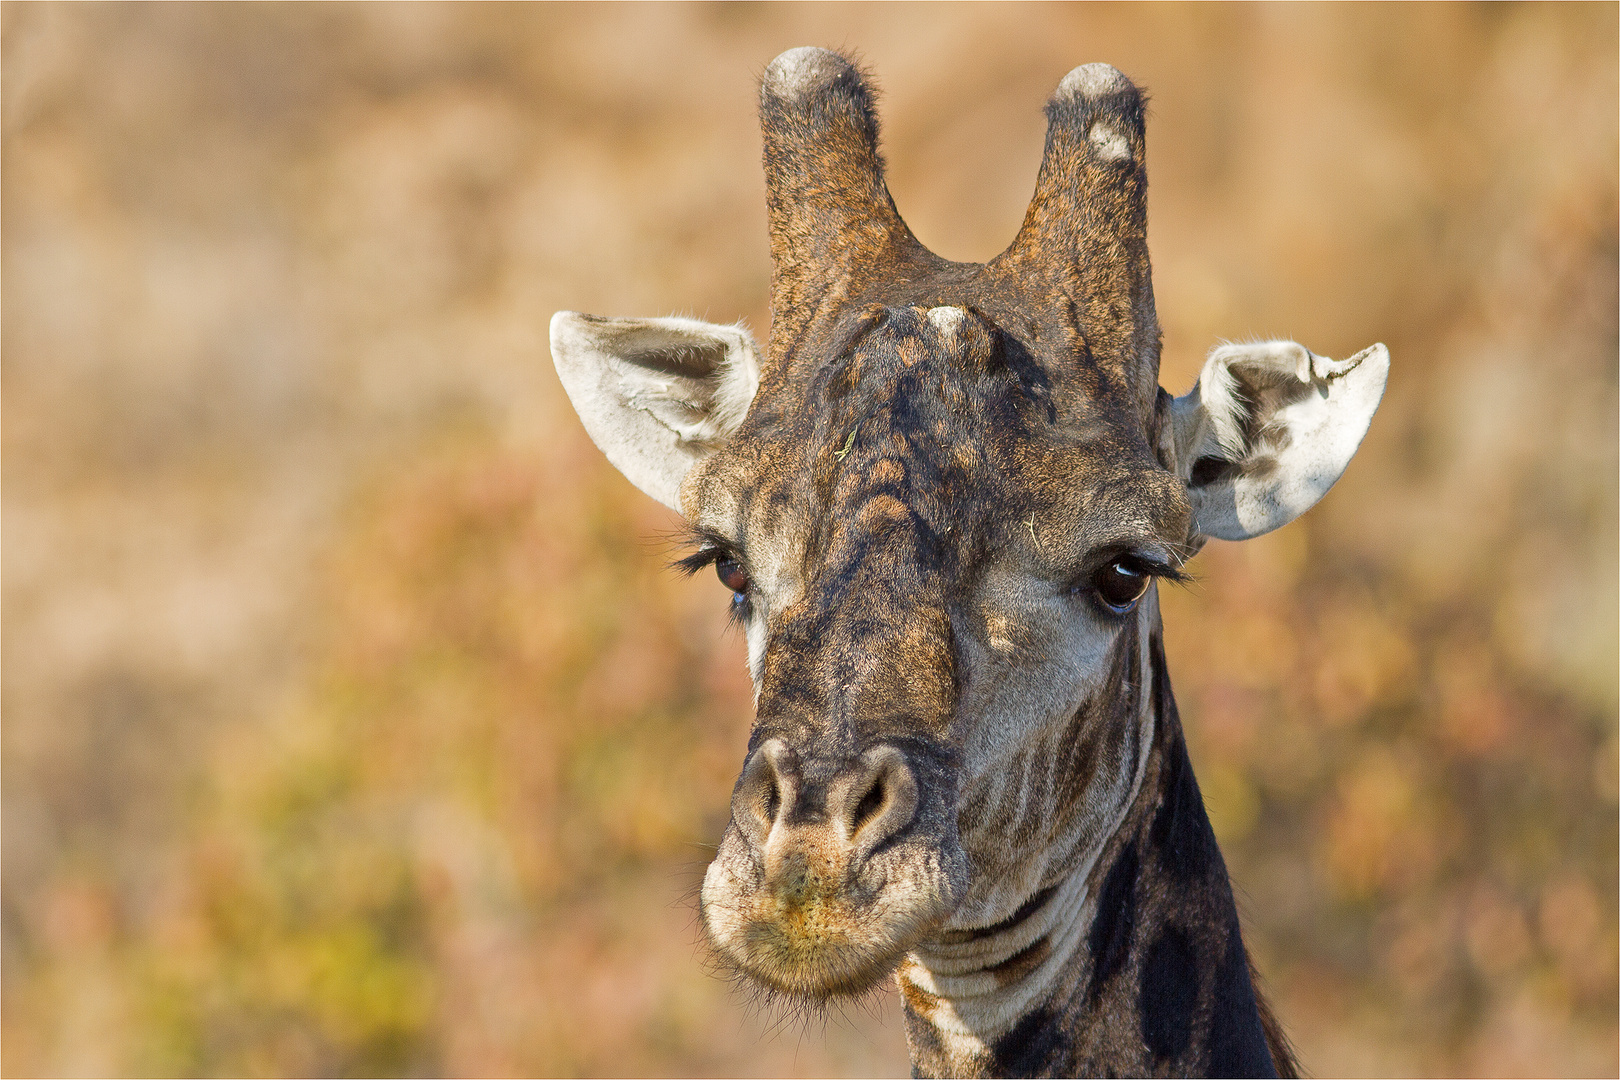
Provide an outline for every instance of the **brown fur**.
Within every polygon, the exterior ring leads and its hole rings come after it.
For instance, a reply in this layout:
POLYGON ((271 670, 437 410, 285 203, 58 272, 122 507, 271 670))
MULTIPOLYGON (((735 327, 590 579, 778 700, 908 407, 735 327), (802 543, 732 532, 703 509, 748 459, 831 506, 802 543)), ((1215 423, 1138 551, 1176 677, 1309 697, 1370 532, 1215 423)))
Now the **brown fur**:
POLYGON ((705 542, 750 572, 758 715, 728 829, 703 890, 705 924, 722 959, 771 988, 814 998, 861 991, 898 965, 915 1070, 938 1075, 1291 1073, 1293 1060, 1252 979, 1228 879, 1193 779, 1163 660, 1155 593, 1128 615, 1106 611, 1088 582, 1120 552, 1182 553, 1195 543, 1186 488, 1168 469, 1157 375, 1160 342, 1147 248, 1142 94, 1112 68, 1077 69, 1049 102, 1047 149, 1025 223, 1007 252, 983 265, 948 262, 922 248, 899 217, 884 185, 871 93, 857 69, 833 53, 796 49, 766 71, 760 104, 772 253, 772 335, 757 394, 740 428, 685 478, 682 501, 705 542))

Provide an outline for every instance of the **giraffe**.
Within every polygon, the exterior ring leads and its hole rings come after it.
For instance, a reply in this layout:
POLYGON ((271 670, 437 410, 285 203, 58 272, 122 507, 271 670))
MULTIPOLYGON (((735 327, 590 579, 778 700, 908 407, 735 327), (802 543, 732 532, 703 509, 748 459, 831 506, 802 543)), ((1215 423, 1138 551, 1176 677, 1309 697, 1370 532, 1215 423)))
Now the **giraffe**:
POLYGON ((894 975, 916 1075, 1294 1075, 1293 1054, 1256 987, 1225 868, 1193 774, 1165 665, 1157 580, 1181 580, 1183 563, 1211 537, 1241 541, 1285 524, 1317 502, 1348 465, 1381 398, 1390 362, 1382 344, 1337 362, 1289 341, 1221 345, 1210 353, 1194 388, 1175 398, 1157 385, 1160 344, 1146 238, 1143 95, 1108 64, 1076 67, 1049 98, 1046 148, 1024 224, 1008 249, 984 265, 946 261, 924 248, 903 223, 885 186, 871 92, 864 75, 841 54, 804 47, 781 54, 763 73, 760 95, 772 270, 770 346, 763 356, 746 329, 681 318, 625 319, 559 312, 550 324, 553 362, 588 434, 634 485, 685 516, 693 547, 681 569, 714 568, 746 637, 757 711, 724 834, 701 888, 702 926, 720 961, 771 992, 808 1003, 861 993, 894 975))

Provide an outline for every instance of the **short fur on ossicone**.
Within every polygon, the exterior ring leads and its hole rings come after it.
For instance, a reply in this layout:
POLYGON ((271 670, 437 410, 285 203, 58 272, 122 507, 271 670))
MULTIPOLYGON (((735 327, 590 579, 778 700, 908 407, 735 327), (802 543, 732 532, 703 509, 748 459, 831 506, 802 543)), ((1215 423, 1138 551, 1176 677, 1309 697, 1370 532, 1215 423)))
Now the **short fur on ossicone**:
POLYGON ((772 257, 772 332, 764 360, 741 330, 683 320, 606 319, 563 312, 552 321, 552 357, 589 434, 632 482, 685 514, 697 546, 681 567, 718 566, 748 640, 757 711, 726 829, 701 891, 704 928, 719 960, 755 983, 803 1001, 861 993, 893 973, 903 999, 913 1068, 920 1075, 1294 1075, 1293 1056, 1254 979, 1224 865, 1193 774, 1165 662, 1156 586, 1209 536, 1240 540, 1286 523, 1320 498, 1343 471, 1375 411, 1389 367, 1382 345, 1337 362, 1290 341, 1218 346, 1192 391, 1176 399, 1158 388, 1159 336, 1147 249, 1144 96, 1120 71, 1097 63, 1072 70, 1047 102, 1047 146, 1024 224, 1006 251, 983 265, 944 261, 915 241, 886 191, 871 88, 849 60, 823 49, 790 49, 765 69, 759 97, 772 257))

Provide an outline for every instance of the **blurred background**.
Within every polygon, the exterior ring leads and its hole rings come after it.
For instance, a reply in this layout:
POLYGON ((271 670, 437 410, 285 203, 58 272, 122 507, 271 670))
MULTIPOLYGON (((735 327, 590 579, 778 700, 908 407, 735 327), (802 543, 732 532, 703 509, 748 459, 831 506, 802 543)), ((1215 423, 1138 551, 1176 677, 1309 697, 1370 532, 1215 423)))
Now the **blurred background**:
POLYGON ((892 6, 7 5, 3 7, 3 913, 0 1065, 8 1075, 907 1074, 903 1032, 892 994, 809 1021, 762 1012, 706 970, 691 902, 742 760, 751 696, 720 585, 666 572, 675 518, 621 480, 588 442, 554 377, 544 336, 553 310, 747 320, 765 336, 769 269, 754 101, 757 75, 779 50, 806 43, 856 49, 879 78, 893 194, 918 236, 944 256, 982 261, 1012 239, 1034 183, 1046 95, 1075 63, 1109 60, 1150 90, 1151 233, 1169 389, 1183 392, 1217 339, 1284 334, 1337 357, 1381 339, 1395 356, 1388 394, 1359 455, 1330 497, 1297 524, 1247 545, 1212 544, 1164 600, 1171 662, 1198 769, 1268 989, 1309 1070, 1326 1075, 1617 1073, 1617 117, 1616 6, 892 6))

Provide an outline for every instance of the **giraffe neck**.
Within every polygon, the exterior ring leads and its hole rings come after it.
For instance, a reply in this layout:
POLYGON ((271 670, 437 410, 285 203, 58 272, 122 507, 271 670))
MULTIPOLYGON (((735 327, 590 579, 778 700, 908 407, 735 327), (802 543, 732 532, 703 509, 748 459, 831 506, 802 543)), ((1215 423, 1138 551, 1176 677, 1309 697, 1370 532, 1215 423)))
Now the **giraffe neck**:
POLYGON ((1135 783, 1115 826, 1075 855, 1067 875, 1037 888, 999 921, 982 929, 948 932, 914 950, 898 971, 915 1074, 940 1076, 1213 1075, 1293 1075, 1292 1058, 1253 983, 1227 873, 1194 778, 1167 675, 1157 619, 1142 628, 1141 678, 1131 711, 1139 714, 1135 783))

